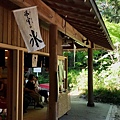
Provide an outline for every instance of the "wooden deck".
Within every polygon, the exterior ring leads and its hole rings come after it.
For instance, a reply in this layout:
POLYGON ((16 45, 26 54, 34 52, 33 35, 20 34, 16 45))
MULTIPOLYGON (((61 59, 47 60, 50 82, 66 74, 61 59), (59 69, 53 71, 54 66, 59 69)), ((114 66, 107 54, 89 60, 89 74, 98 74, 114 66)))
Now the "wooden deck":
POLYGON ((27 111, 27 113, 24 113, 23 118, 23 120, 47 120, 47 115, 48 117, 47 112, 47 106, 43 107, 45 108, 38 108, 34 109, 34 107, 29 107, 27 111))
MULTIPOLYGON (((27 109, 28 112, 24 114, 23 118, 25 118, 22 120, 47 120, 48 114, 48 105, 50 104, 45 105, 47 104, 44 104, 44 108, 35 108, 34 110, 34 106, 29 106, 28 111, 27 109)), ((58 109, 57 107, 58 113, 58 118, 59 118, 65 114, 71 109, 71 104, 70 93, 68 92, 62 92, 64 93, 59 93, 59 99, 57 105, 58 109)))

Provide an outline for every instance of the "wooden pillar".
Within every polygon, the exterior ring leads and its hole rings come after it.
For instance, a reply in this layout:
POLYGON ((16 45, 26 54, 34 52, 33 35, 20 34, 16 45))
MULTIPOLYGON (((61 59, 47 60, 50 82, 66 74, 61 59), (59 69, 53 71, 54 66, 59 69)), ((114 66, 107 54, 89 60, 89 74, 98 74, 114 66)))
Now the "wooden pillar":
POLYGON ((92 48, 88 48, 88 101, 87 106, 93 107, 94 105, 93 92, 93 49, 92 48))
POLYGON ((18 120, 18 100, 19 86, 19 50, 13 50, 13 86, 12 90, 13 88, 12 97, 12 113, 13 117, 12 120, 18 120))
POLYGON ((49 99, 49 111, 48 120, 55 120, 59 119, 57 117, 57 101, 58 93, 58 89, 57 84, 58 86, 57 81, 57 43, 58 33, 57 26, 55 25, 50 25, 49 34, 49 41, 50 39, 49 46, 49 54, 50 52, 49 61, 49 81, 50 87, 49 94, 50 92, 49 99))
POLYGON ((13 74, 12 76, 13 70, 13 61, 12 63, 13 59, 13 54, 12 50, 9 50, 8 55, 8 62, 7 67, 8 71, 7 84, 7 120, 12 120, 13 116, 12 115, 12 93, 13 83, 12 85, 13 81, 13 74))
POLYGON ((19 112, 18 116, 18 120, 23 120, 23 92, 24 78, 24 52, 23 51, 19 51, 19 97, 18 95, 19 99, 18 103, 19 101, 18 106, 19 104, 18 109, 18 114, 19 112))

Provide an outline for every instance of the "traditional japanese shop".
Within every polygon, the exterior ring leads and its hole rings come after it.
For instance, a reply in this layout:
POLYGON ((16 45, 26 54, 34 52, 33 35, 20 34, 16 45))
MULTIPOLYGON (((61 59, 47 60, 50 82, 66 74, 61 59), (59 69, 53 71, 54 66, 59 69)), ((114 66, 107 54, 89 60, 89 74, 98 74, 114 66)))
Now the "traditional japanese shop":
POLYGON ((6 103, 2 108, 7 110, 7 120, 23 120, 23 95, 24 75, 28 68, 37 68, 46 69, 49 75, 49 104, 47 110, 48 120, 57 120, 71 109, 70 102, 70 98, 68 88, 67 72, 68 66, 68 60, 66 56, 63 56, 63 50, 88 50, 88 106, 94 106, 93 95, 93 89, 92 85, 93 81, 93 76, 92 69, 93 71, 92 63, 93 63, 92 59, 93 49, 106 49, 113 50, 113 46, 110 38, 98 10, 94 0, 88 1, 70 0, 2 0, 0 3, 0 57, 0 80, 4 83, 6 87, 6 91, 4 103, 6 103), (23 15, 19 14, 20 18, 19 19, 20 22, 26 21, 28 27, 24 26, 20 31, 20 26, 16 21, 14 13, 13 15, 13 10, 18 10, 22 8, 25 8, 23 15), (36 22, 36 20, 31 19, 30 14, 34 15, 30 10, 26 12, 26 8, 32 7, 36 6, 38 14, 34 16, 38 16, 38 27, 33 26, 32 23, 36 22), (24 38, 23 33, 27 34, 29 46, 30 44, 32 49, 34 46, 39 47, 39 43, 44 45, 38 50, 33 51, 27 46, 24 38), (34 28, 40 28, 40 33, 36 32, 34 28), (38 36, 41 36, 43 41, 40 40, 38 36), (25 31, 28 29, 31 29, 27 32, 25 31))

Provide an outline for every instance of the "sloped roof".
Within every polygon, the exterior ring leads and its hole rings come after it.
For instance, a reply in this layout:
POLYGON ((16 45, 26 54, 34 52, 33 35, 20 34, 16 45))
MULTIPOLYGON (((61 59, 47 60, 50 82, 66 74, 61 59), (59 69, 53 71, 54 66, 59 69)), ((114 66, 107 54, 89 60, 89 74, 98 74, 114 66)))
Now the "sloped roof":
POLYGON ((79 32, 84 36, 87 38, 92 42, 96 44, 95 47, 104 49, 103 48, 111 50, 113 50, 114 47, 112 43, 109 35, 105 25, 100 14, 100 13, 94 0, 41 0, 46 4, 58 14, 63 18, 79 32), (68 16, 65 18, 66 14, 68 16))

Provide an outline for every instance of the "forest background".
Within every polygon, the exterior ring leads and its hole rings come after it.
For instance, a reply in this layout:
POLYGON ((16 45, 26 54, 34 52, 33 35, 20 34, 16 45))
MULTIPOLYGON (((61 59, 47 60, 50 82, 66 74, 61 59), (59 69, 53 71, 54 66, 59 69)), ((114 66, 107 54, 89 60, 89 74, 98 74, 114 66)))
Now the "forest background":
MULTIPOLYGON (((116 104, 120 104, 120 0, 95 0, 100 12, 105 24, 115 48, 113 51, 107 50, 93 50, 93 82, 94 96, 94 100, 100 102, 111 103, 116 104)), ((68 67, 68 78, 69 88, 72 90, 76 89, 80 91, 82 93, 80 94, 85 94, 86 97, 87 95, 87 90, 88 84, 87 86, 88 80, 88 67, 87 63, 88 57, 87 51, 76 51, 75 58, 74 57, 74 52, 70 51, 68 52, 64 52, 64 56, 68 56, 68 62, 69 60, 68 67)))

